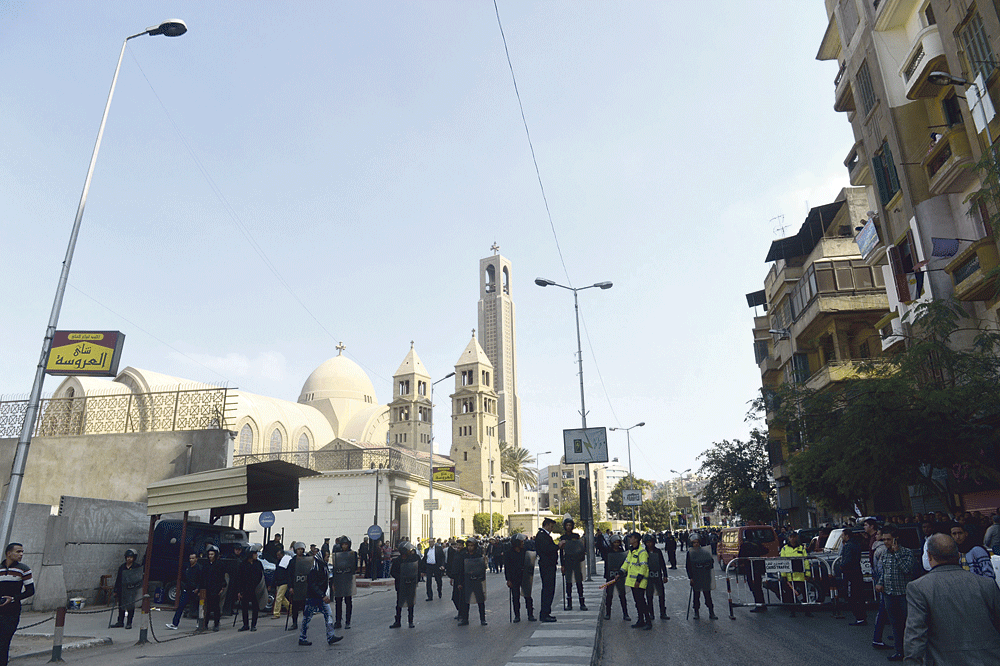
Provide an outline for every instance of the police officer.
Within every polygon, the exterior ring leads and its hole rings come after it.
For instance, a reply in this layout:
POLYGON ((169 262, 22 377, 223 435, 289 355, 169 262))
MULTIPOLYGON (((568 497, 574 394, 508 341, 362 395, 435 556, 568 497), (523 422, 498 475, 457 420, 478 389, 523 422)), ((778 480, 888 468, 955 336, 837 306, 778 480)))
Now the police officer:
POLYGON ((229 583, 226 587, 226 592, 225 599, 222 605, 222 614, 227 616, 231 614, 238 614, 237 596, 238 592, 235 582, 239 573, 240 566, 248 559, 248 552, 247 547, 250 545, 239 542, 233 543, 233 557, 222 561, 225 573, 228 577, 229 583))
POLYGON ((572 518, 567 515, 563 521, 563 531, 559 545, 566 597, 566 607, 568 611, 573 609, 572 595, 574 578, 578 593, 580 610, 587 611, 588 609, 584 601, 583 576, 583 563, 586 557, 586 547, 579 534, 574 531, 575 524, 572 518))
POLYGON ((535 537, 535 544, 539 573, 541 580, 541 603, 539 617, 540 622, 555 622, 556 618, 551 615, 551 607, 555 591, 556 568, 558 564, 559 550, 551 536, 551 529, 557 524, 550 518, 545 518, 535 537))
POLYGON ((350 629, 353 607, 353 596, 356 592, 356 580, 355 575, 359 569, 360 559, 359 554, 351 550, 352 542, 346 535, 342 535, 335 541, 335 548, 331 555, 333 570, 333 576, 331 582, 332 595, 335 600, 335 629, 343 628, 350 629), (346 605, 346 617, 342 614, 346 605))
POLYGON ((117 623, 111 627, 131 629, 135 611, 136 602, 141 593, 143 574, 143 568, 136 563, 137 552, 130 548, 125 551, 125 560, 118 570, 114 586, 114 593, 119 605, 118 618, 117 623), (127 624, 124 623, 127 613, 127 624))
POLYGON ((664 551, 666 552, 670 565, 669 569, 677 569, 677 561, 676 552, 678 544, 676 539, 669 530, 665 532, 664 543, 664 551))
POLYGON ((647 608, 645 600, 645 590, 648 584, 648 553, 641 545, 641 536, 634 532, 629 535, 629 550, 624 564, 619 575, 624 576, 626 587, 632 588, 633 598, 637 612, 637 622, 630 627, 634 628, 640 628, 648 630, 652 628, 652 612, 647 608))
POLYGON ((207 547, 207 560, 203 566, 203 576, 206 606, 205 615, 205 626, 207 630, 209 622, 213 621, 212 631, 218 632, 220 628, 221 611, 220 606, 221 597, 225 584, 225 575, 224 566, 220 559, 220 549, 215 545, 210 543, 207 547))
POLYGON ((305 542, 297 541, 292 543, 295 557, 288 566, 292 577, 290 588, 292 593, 291 616, 292 621, 289 630, 297 630, 299 612, 304 610, 307 597, 308 574, 313 569, 315 558, 307 553, 305 542))
POLYGON ((514 618, 512 622, 520 622, 520 598, 523 593, 529 621, 536 621, 534 614, 533 600, 531 596, 535 563, 535 553, 524 548, 528 538, 523 534, 515 534, 504 558, 504 573, 510 592, 514 618))
POLYGON ((395 612, 395 621, 389 628, 401 628, 402 606, 406 605, 408 616, 408 626, 414 629, 414 605, 419 575, 420 558, 411 542, 405 540, 398 547, 399 556, 393 559, 390 570, 390 576, 395 579, 395 589, 397 594, 395 612))
POLYGON ((460 615, 459 627, 469 625, 469 616, 471 600, 475 597, 479 610, 481 625, 486 626, 485 604, 486 594, 485 584, 486 574, 486 559, 477 539, 471 536, 466 542, 466 548, 461 554, 459 560, 462 566, 462 609, 460 615))
POLYGON ((447 574, 450 580, 452 588, 452 600, 456 610, 456 615, 453 619, 460 620, 461 616, 463 601, 462 586, 461 580, 463 576, 461 560, 461 554, 464 550, 464 540, 460 539, 451 539, 447 555, 447 574))
POLYGON ((662 553, 656 546, 656 537, 652 534, 645 534, 642 540, 647 553, 648 565, 649 572, 648 577, 649 582, 646 589, 646 604, 650 621, 654 615, 653 598, 654 594, 659 596, 660 620, 666 620, 670 618, 666 615, 665 600, 665 583, 668 579, 666 563, 662 553))
POLYGON ((236 590, 237 602, 242 611, 242 617, 243 623, 239 631, 256 631, 260 604, 258 596, 258 590, 264 578, 263 566, 259 560, 260 544, 252 544, 249 548, 249 554, 246 560, 240 562, 235 579, 235 584, 230 587, 236 590), (252 609, 252 616, 249 615, 252 609))
POLYGON ((622 537, 618 535, 611 535, 609 542, 609 550, 605 560, 604 580, 609 581, 615 580, 615 584, 607 586, 605 596, 605 619, 610 620, 614 596, 617 592, 623 614, 623 620, 631 621, 627 607, 625 578, 617 575, 624 565, 627 554, 623 547, 622 537))

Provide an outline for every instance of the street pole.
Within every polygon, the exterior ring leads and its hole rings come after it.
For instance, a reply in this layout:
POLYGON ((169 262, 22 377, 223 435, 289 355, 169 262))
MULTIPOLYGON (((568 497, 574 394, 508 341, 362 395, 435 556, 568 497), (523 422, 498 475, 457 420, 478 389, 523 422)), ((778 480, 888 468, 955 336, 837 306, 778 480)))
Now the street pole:
POLYGON ((545 451, 547 452, 542 452, 536 455, 536 520, 535 533, 540 527, 540 490, 541 482, 540 471, 541 473, 540 457, 551 453, 551 451, 545 451))
MULTIPOLYGON (((433 397, 436 384, 449 378, 455 376, 455 371, 436 381, 431 384, 431 404, 430 439, 428 460, 429 472, 428 483, 429 481, 429 500, 433 500, 433 472, 434 466, 433 462, 434 448, 434 401, 433 397)), ((428 539, 433 542, 433 508, 428 508, 429 517, 428 524, 428 539)), ((433 501, 429 504, 433 507, 433 501)))
POLYGON ((139 36, 150 35, 180 36, 187 31, 186 25, 180 19, 172 19, 128 37, 124 40, 117 64, 75 217, 56 292, 24 418, 11 470, 9 484, 0 524, 0 533, 3 545, 9 543, 27 460, 28 451, 38 412, 46 366, 58 322, 71 264, 94 171, 121 65, 128 41, 139 36))

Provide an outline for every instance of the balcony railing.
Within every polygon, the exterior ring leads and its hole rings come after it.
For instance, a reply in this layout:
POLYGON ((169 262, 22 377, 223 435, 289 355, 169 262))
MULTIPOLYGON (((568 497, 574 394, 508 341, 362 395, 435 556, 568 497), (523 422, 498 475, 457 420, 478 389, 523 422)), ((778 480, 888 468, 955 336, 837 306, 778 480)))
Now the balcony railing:
POLYGON ((335 471, 389 470, 408 473, 427 478, 429 472, 427 464, 400 450, 388 447, 384 448, 299 452, 257 453, 234 456, 234 465, 243 465, 268 461, 281 460, 322 472, 335 471))
POLYGON ((929 149, 921 164, 928 181, 928 191, 933 195, 963 192, 975 174, 969 166, 973 161, 972 151, 963 123, 954 126, 942 135, 929 149))
POLYGON ((947 70, 947 60, 940 34, 937 25, 930 25, 919 32, 916 36, 910 52, 900 68, 899 73, 903 81, 907 99, 929 98, 937 96, 940 91, 940 87, 928 81, 928 76, 931 72, 939 70, 947 70))

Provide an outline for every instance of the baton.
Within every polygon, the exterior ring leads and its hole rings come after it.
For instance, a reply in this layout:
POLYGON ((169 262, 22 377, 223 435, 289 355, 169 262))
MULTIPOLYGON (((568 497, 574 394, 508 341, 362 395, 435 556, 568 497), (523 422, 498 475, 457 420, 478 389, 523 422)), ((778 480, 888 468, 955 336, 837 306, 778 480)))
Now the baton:
POLYGON ((513 624, 513 599, 514 591, 513 587, 509 589, 509 622, 513 624))
POLYGON ((690 614, 690 610, 693 597, 693 586, 690 587, 689 597, 688 610, 687 608, 686 620, 689 620, 690 614))
POLYGON ((112 619, 114 615, 114 613, 118 605, 117 601, 117 597, 113 605, 112 605, 110 613, 109 620, 108 628, 110 629, 112 625, 112 619))

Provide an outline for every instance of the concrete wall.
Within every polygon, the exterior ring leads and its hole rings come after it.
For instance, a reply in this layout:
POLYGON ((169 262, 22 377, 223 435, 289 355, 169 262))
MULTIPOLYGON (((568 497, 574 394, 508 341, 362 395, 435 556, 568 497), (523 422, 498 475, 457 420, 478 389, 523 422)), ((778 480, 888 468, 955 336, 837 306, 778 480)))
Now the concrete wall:
MULTIPOLYGON (((61 495, 141 502, 147 500, 146 487, 153 482, 194 472, 226 467, 232 459, 232 434, 225 430, 200 430, 196 431, 158 432, 47 437, 32 438, 19 502, 59 506, 61 495), (189 446, 191 451, 191 465, 188 471, 189 446)), ((0 439, 0 469, 11 469, 17 442, 15 438, 0 439)), ((9 480, 5 480, 3 490, 5 494, 9 480)))

